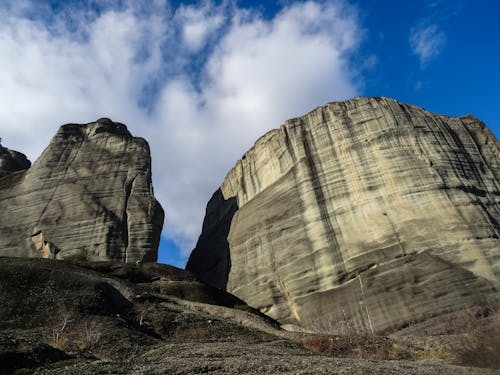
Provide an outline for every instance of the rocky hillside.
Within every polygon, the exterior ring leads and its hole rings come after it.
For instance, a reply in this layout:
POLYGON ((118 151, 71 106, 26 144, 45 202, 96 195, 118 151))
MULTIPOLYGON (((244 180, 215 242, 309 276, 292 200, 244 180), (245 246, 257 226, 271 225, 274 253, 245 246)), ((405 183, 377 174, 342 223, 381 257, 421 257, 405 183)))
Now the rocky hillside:
POLYGON ((97 260, 112 259, 127 262, 156 261, 158 244, 163 222, 163 210, 154 197, 151 179, 151 161, 149 147, 144 139, 131 136, 125 125, 106 119, 101 119, 89 124, 68 124, 61 127, 41 156, 30 166, 24 155, 0 148, 0 173, 5 174, 0 179, 0 256, 14 256, 56 258, 80 257, 97 260))
POLYGON ((147 263, 140 265, 117 262, 72 262, 46 259, 0 258, 0 374, 7 374, 167 374, 196 374, 203 373, 226 374, 318 374, 323 373, 368 374, 494 374, 492 370, 445 365, 413 360, 422 358, 414 347, 410 352, 402 346, 385 338, 362 338, 363 342, 373 342, 367 351, 357 354, 358 348, 352 348, 348 341, 328 338, 326 343, 335 343, 335 351, 317 354, 306 349, 319 340, 314 337, 282 331, 275 322, 252 309, 236 297, 198 281, 192 273, 169 266, 147 263), (414 352, 421 357, 412 358, 414 352))
POLYGON ((343 324, 370 333, 390 332, 467 306, 483 306, 498 296, 500 284, 500 146, 495 137, 482 122, 471 116, 457 118, 437 114, 387 98, 368 98, 360 97, 344 102, 332 103, 289 121, 260 138, 227 175, 220 188, 209 201, 202 232, 186 267, 208 283, 232 293, 254 307, 283 323, 291 323, 310 328, 324 327, 337 332, 343 324))

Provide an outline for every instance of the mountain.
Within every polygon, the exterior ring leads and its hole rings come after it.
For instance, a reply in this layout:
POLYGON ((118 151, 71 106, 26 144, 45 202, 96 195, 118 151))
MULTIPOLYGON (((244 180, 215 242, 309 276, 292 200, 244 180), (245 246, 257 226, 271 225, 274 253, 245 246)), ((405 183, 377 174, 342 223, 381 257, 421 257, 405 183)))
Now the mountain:
POLYGON ((500 145, 486 125, 472 116, 456 117, 434 114, 416 106, 400 103, 393 99, 360 97, 344 102, 329 103, 301 117, 286 121, 280 128, 266 133, 236 164, 208 203, 202 232, 186 267, 209 284, 228 291, 278 321, 310 328, 325 327, 337 333, 346 325, 371 334, 390 332, 447 314, 467 306, 485 306, 497 297, 500 284, 500 145))
POLYGON ((24 155, 2 148, 0 152, 0 173, 4 174, 0 179, 0 256, 12 256, 58 258, 79 257, 94 260, 117 260, 126 262, 147 261, 156 261, 158 245, 164 217, 163 209, 154 197, 151 179, 151 159, 148 143, 143 139, 132 136, 125 125, 103 118, 91 123, 63 125, 39 158, 31 166, 24 155))

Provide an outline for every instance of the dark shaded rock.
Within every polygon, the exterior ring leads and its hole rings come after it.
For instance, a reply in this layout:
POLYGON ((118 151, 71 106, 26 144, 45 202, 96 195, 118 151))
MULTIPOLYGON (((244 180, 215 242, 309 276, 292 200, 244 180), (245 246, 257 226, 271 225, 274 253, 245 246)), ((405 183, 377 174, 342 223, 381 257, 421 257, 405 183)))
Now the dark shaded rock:
POLYGON ((126 262, 155 261, 164 217, 163 209, 154 197, 151 179, 151 163, 149 147, 145 139, 133 137, 124 125, 107 119, 100 119, 96 122, 82 125, 76 124, 63 125, 47 147, 29 170, 8 175, 0 180, 0 255, 51 258, 77 257, 96 260, 114 259, 126 262))
POLYGON ((72 357, 60 350, 43 343, 35 342, 26 339, 20 340, 15 338, 6 336, 0 336, 0 373, 3 375, 13 374, 20 369, 31 369, 48 365, 48 364, 64 360, 72 357))
POLYGON ((27 158, 25 155, 17 151, 12 150, 5 148, 0 145, 0 178, 10 173, 18 171, 27 169, 31 166, 31 162, 27 158))
POLYGON ((98 358, 129 362, 131 356, 138 356, 161 343, 207 342, 217 340, 236 340, 243 342, 269 341, 276 338, 265 331, 278 331, 278 325, 274 321, 245 305, 242 301, 228 293, 202 283, 187 271, 156 263, 130 264, 119 262, 73 262, 44 259, 13 257, 0 258, 0 365, 0 370, 20 368, 40 367, 54 361, 71 357, 84 362, 98 358))
POLYGON ((235 198, 224 199, 222 192, 219 188, 213 195, 206 208, 206 215, 204 219, 202 233, 197 243, 196 247, 191 254, 188 262, 186 268, 197 275, 204 281, 220 289, 225 289, 231 265, 229 242, 227 241, 232 219, 238 208, 235 198))

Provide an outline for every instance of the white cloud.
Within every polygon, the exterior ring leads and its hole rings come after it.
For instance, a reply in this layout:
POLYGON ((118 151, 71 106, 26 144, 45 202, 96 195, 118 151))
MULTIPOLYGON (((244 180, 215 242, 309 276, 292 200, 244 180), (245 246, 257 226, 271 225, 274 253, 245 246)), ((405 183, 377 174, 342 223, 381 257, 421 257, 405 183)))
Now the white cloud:
POLYGON ((435 58, 441 53, 446 41, 446 34, 440 30, 437 24, 431 24, 421 23, 412 29, 411 28, 409 40, 412 51, 419 59, 421 67, 425 68, 429 62, 435 58))
POLYGON ((177 10, 175 15, 177 20, 181 25, 182 39, 184 43, 191 51, 196 52, 202 48, 206 42, 223 24, 226 17, 225 13, 226 7, 225 5, 217 6, 210 2, 206 2, 201 5, 196 6, 194 5, 181 5, 177 10))
POLYGON ((266 19, 257 12, 238 8, 232 3, 217 5, 205 2, 172 10, 160 0, 151 8, 149 2, 129 2, 133 5, 110 6, 98 14, 83 10, 71 15, 71 23, 61 21, 57 27, 23 16, 31 3, 26 1, 20 9, 0 8, 0 133, 5 146, 27 153, 32 160, 36 158, 62 123, 91 121, 104 116, 126 123, 133 134, 147 138, 152 150, 155 191, 166 211, 165 233, 182 247, 185 257, 191 249, 200 231, 206 203, 227 172, 256 139, 288 118, 302 114, 329 101, 348 98, 360 93, 356 82, 357 72, 349 63, 351 55, 359 46, 361 32, 354 9, 339 1, 293 3, 271 19, 266 19))

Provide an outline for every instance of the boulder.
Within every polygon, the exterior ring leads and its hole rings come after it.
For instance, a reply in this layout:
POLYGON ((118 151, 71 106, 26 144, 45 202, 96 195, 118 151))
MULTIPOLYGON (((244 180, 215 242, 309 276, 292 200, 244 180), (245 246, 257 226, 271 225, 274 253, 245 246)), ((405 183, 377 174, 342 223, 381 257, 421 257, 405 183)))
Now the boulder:
MULTIPOLYGON (((163 209, 154 197, 151 176, 151 161, 149 147, 144 139, 131 136, 125 125, 104 118, 88 124, 68 124, 62 126, 42 154, 29 169, 9 174, 0 179, 0 256, 59 258, 77 257, 92 260, 116 260, 125 262, 156 261, 158 245, 164 217, 163 209)), ((21 161, 19 170, 29 166, 18 156, 12 157, 21 161)))
POLYGON ((210 284, 226 290, 279 321, 309 327, 335 325, 342 321, 371 333, 384 332, 470 305, 482 304, 497 295, 500 281, 500 145, 486 125, 472 116, 452 117, 436 114, 392 99, 359 97, 348 101, 330 103, 298 118, 292 119, 261 137, 227 175, 219 190, 208 204, 203 231, 187 265, 188 269, 210 284))

